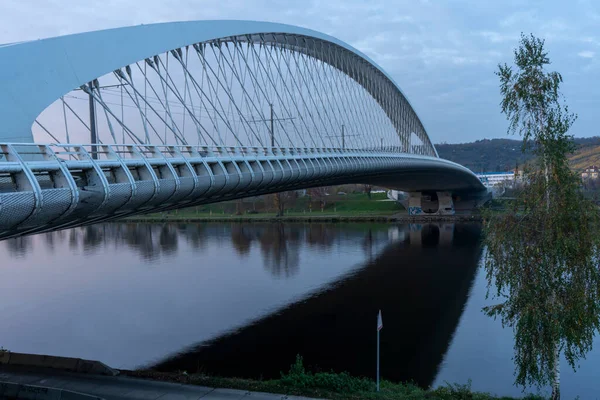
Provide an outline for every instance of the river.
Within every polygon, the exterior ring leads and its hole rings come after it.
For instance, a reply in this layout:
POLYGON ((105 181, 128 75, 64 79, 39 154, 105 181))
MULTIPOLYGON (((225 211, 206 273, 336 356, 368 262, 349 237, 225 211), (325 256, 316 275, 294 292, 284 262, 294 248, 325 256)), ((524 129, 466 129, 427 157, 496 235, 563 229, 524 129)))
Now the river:
MULTIPOLYGON (((376 315, 382 309, 384 327, 381 333, 381 373, 384 378, 396 381, 412 381, 424 387, 472 381, 472 388, 501 395, 521 395, 521 390, 513 386, 512 332, 480 311, 493 300, 486 300, 486 280, 480 264, 482 254, 480 225, 474 224, 292 224, 182 223, 162 224, 118 223, 86 227, 0 242, 0 346, 15 351, 97 359, 117 368, 153 368, 166 371, 204 372, 215 375, 271 379, 286 371, 299 353, 311 371, 347 371, 354 375, 375 377, 376 315)), ((595 378, 600 362, 599 351, 592 351, 576 374, 563 364, 562 390, 564 398, 595 398, 600 391, 600 382, 595 378)))

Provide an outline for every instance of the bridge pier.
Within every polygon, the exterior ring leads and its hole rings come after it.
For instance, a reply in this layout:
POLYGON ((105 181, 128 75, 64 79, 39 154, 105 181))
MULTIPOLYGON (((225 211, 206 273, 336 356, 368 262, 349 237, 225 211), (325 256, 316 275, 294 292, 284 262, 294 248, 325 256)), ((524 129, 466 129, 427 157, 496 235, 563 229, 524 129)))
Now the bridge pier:
POLYGON ((452 198, 452 194, 448 192, 437 192, 438 200, 438 215, 454 215, 455 213, 454 203, 452 198))
POLYGON ((407 205, 406 203, 405 206, 407 208, 409 215, 455 215, 454 203, 450 192, 434 192, 430 193, 416 192, 408 193, 407 205))

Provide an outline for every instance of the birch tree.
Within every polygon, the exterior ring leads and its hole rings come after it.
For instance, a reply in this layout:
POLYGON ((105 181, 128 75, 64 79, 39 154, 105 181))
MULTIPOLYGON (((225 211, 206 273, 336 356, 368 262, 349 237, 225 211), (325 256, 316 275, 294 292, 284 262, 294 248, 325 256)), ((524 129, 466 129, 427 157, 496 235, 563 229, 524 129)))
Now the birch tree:
POLYGON ((515 383, 521 387, 551 385, 552 399, 560 399, 560 360, 563 356, 572 368, 576 369, 578 361, 591 350, 593 338, 600 325, 600 274, 598 268, 598 257, 600 228, 597 207, 582 196, 579 178, 569 169, 568 156, 574 149, 572 137, 568 133, 577 116, 569 111, 560 92, 562 77, 558 72, 545 71, 550 64, 544 41, 533 36, 522 35, 519 46, 514 53, 514 65, 500 64, 497 71, 502 97, 501 107, 509 122, 508 133, 523 136, 523 150, 530 148, 536 153, 536 162, 526 168, 523 184, 511 209, 499 216, 487 215, 484 228, 487 251, 484 259, 488 282, 488 295, 501 302, 483 309, 488 315, 500 318, 504 326, 512 327, 514 334, 515 383))

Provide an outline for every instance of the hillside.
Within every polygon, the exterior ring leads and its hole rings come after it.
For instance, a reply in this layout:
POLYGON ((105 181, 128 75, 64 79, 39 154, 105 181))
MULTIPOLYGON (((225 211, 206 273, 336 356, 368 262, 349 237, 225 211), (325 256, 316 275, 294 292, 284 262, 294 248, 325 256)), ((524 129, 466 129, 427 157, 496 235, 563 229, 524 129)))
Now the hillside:
POLYGON ((520 165, 534 157, 530 154, 522 154, 522 148, 521 141, 508 139, 483 139, 472 143, 452 144, 437 144, 436 148, 440 157, 453 161, 465 166, 475 172, 505 171, 514 169, 516 165, 520 165))
MULTIPOLYGON (((467 167, 475 172, 508 171, 514 169, 516 165, 521 165, 535 157, 530 151, 524 155, 522 151, 522 144, 521 140, 505 139, 484 139, 472 143, 452 144, 437 144, 436 148, 440 157, 456 162, 467 167)), ((581 170, 590 165, 600 165, 600 137, 591 137, 589 138, 576 138, 575 141, 578 147, 577 151, 570 157, 573 169, 581 170)))
POLYGON ((571 169, 578 171, 582 171, 589 166, 594 165, 600 165, 600 145, 591 145, 582 147, 575 152, 570 158, 571 169))

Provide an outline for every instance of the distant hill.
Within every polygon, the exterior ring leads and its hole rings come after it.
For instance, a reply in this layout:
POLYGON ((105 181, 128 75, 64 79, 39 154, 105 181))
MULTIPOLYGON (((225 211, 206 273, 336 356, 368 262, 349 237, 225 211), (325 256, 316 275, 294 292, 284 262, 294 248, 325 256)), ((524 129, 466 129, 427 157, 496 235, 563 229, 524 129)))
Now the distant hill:
MULTIPOLYGON (((531 152, 524 154, 522 150, 522 141, 510 139, 485 139, 474 142, 458 144, 437 144, 436 148, 440 157, 456 162, 467 167, 475 172, 510 171, 518 165, 522 165, 535 157, 531 152)), ((575 141, 578 147, 577 151, 570 157, 573 170, 581 170, 590 165, 600 165, 600 137, 591 137, 589 138, 576 138, 575 141)))
POLYGON ((600 165, 600 144, 593 145, 583 146, 576 151, 570 158, 571 169, 578 171, 582 171, 589 166, 596 165, 596 166, 600 165))

